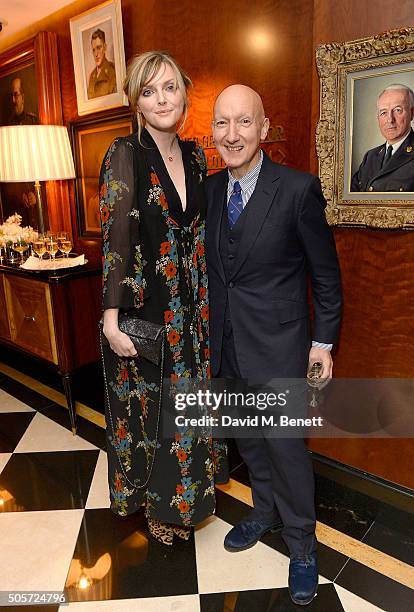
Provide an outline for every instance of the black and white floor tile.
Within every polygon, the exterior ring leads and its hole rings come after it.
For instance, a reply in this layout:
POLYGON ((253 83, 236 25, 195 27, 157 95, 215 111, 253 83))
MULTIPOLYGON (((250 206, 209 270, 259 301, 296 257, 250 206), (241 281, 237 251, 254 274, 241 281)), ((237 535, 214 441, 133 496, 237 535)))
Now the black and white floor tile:
MULTIPOLYGON (((115 516, 109 509, 106 471, 107 467, 102 432, 97 426, 81 421, 79 430, 83 435, 74 437, 70 430, 67 413, 58 405, 2 375, 0 383, 0 591, 65 591, 70 604, 60 606, 60 610, 79 612, 117 611, 158 612, 288 612, 299 609, 290 600, 287 587, 289 557, 279 533, 268 534, 252 549, 237 554, 225 552, 222 544, 225 533, 250 510, 245 504, 222 491, 217 491, 217 514, 198 526, 189 542, 178 541, 172 548, 161 545, 149 536, 143 513, 124 518, 115 516)), ((414 610, 414 591, 321 543, 319 550, 320 580, 318 596, 307 609, 312 612, 372 612, 379 610, 406 612, 414 610)), ((413 564, 414 532, 408 513, 400 513, 397 526, 388 508, 362 503, 356 508, 350 503, 340 505, 335 498, 335 487, 319 479, 320 493, 317 501, 319 518, 340 531, 409 565, 413 564)), ((59 610, 59 605, 44 606, 20 606, 21 610, 59 610)), ((231 475, 245 481, 246 472, 242 466, 231 475)), ((3 605, 0 610, 13 609, 3 605)))

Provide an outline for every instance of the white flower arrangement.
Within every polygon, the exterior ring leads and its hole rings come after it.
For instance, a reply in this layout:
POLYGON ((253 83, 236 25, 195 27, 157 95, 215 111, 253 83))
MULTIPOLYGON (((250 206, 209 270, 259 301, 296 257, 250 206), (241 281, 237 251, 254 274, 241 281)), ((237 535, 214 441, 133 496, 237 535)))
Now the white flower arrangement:
POLYGON ((22 239, 28 243, 33 242, 38 236, 38 232, 30 226, 23 227, 21 226, 22 218, 18 213, 13 214, 0 226, 0 243, 8 245, 18 238, 22 239))

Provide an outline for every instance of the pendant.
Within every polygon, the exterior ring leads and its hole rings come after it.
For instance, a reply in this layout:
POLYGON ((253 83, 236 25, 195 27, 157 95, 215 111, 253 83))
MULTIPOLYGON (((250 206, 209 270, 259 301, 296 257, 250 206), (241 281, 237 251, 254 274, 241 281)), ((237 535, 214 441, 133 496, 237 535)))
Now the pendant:
POLYGON ((173 162, 173 156, 169 155, 168 157, 168 161, 173 162))

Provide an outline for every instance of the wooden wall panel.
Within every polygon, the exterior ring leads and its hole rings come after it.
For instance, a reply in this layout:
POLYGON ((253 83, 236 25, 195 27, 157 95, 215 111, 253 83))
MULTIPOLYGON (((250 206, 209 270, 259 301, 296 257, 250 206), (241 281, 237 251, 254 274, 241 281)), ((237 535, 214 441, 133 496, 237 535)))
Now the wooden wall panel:
MULTIPOLYGON (((336 229, 335 233, 343 280, 345 302, 343 323, 339 346, 334 361, 335 376, 349 377, 401 377, 414 378, 414 232, 349 229, 336 229)), ((344 3, 327 0, 314 0, 314 51, 319 44, 335 41, 351 40, 395 28, 414 25, 414 6, 411 0, 401 0, 397 7, 386 0, 379 0, 374 4, 368 0, 348 0, 344 3)), ((414 488, 414 473, 412 469, 414 457, 414 440, 410 439, 344 440, 310 440, 309 445, 315 451, 400 484, 414 488)), ((311 129, 312 139, 319 116, 319 80, 313 63, 311 129)), ((310 169, 317 173, 317 162, 314 145, 310 152, 310 169)))

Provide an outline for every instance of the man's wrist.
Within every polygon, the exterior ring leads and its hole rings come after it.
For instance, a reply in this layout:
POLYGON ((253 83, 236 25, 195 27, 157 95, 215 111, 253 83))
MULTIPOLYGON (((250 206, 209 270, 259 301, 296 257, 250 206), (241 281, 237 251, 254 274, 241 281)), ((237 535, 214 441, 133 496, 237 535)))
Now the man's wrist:
POLYGON ((319 342, 313 340, 312 343, 312 348, 321 348, 330 351, 332 350, 333 344, 319 342))

